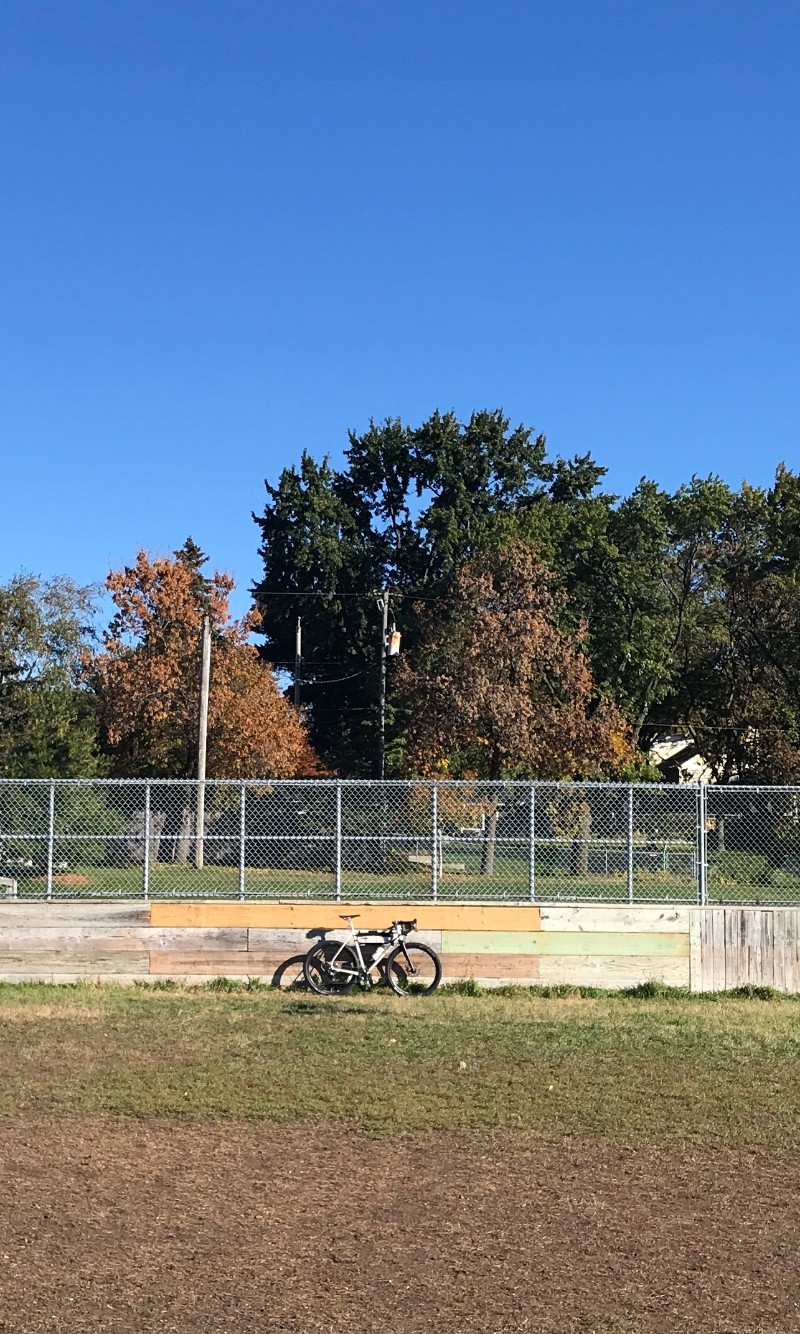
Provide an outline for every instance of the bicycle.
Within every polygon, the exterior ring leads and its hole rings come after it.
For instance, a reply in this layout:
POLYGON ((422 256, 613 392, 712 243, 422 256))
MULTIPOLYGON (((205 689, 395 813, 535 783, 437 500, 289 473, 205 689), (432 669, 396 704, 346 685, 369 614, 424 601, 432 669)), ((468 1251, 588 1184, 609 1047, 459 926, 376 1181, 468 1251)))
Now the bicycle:
POLYGON ((416 921, 395 921, 388 930, 358 931, 352 924, 360 914, 340 916, 348 923, 349 932, 344 941, 324 940, 309 950, 304 959, 304 977, 310 989, 320 995, 346 995, 357 983, 365 992, 384 982, 398 995, 429 995, 439 986, 442 975, 441 960, 434 950, 420 942, 408 942, 405 937, 416 929, 416 921))

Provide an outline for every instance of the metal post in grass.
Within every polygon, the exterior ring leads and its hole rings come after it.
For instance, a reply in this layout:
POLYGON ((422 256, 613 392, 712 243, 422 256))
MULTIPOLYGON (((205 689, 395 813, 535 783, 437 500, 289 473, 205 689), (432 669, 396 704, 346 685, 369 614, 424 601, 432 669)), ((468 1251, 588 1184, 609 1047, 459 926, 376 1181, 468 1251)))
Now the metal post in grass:
POLYGON ((634 786, 629 784, 628 791, 627 847, 627 890, 628 902, 632 903, 634 898, 634 786))
POLYGON ((335 793, 335 855, 334 862, 335 884, 335 895, 336 901, 340 901, 342 896, 342 793, 341 782, 337 781, 335 793))
POLYGON ((536 901, 535 874, 535 785, 531 784, 529 795, 529 898, 532 903, 536 901))
POLYGON ((246 838, 246 784, 243 780, 240 787, 239 836, 240 836, 238 882, 238 894, 240 901, 245 898, 246 838))
POLYGON ((431 896, 433 901, 437 901, 438 895, 439 864, 438 853, 438 790, 435 781, 431 788, 431 896))
POLYGON ((54 851, 55 795, 55 781, 51 779, 49 785, 49 805, 47 851, 47 864, 46 897, 50 901, 53 896, 53 873, 54 851))
POLYGON ((149 899, 150 846, 151 816, 151 798, 150 783, 149 779, 145 781, 144 802, 143 849, 143 897, 145 901, 149 899))

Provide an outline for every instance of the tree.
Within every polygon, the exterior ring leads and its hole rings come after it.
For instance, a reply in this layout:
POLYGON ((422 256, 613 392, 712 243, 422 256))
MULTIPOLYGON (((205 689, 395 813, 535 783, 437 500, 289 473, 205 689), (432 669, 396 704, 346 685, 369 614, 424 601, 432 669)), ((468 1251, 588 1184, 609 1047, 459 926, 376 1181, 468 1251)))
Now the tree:
MULTIPOLYGON (((556 514, 570 514, 584 504, 604 473, 589 457, 548 462, 544 437, 523 426, 513 428, 500 410, 474 413, 466 423, 438 411, 416 429, 392 419, 350 436, 343 469, 334 469, 327 458, 318 464, 305 452, 298 467, 285 469, 275 487, 268 484, 264 514, 254 517, 260 529, 263 577, 254 590, 267 657, 285 667, 293 662, 296 618, 303 620, 303 699, 308 705, 311 734, 318 750, 343 773, 359 775, 374 771, 380 623, 374 593, 390 586, 406 653, 414 655, 422 626, 423 598, 446 596, 464 562, 501 547, 523 529, 548 553, 558 542, 556 514)), ((405 711, 390 682, 387 714, 388 758, 396 770, 401 762, 406 722, 405 711)))
POLYGON ((109 574, 106 583, 117 610, 104 636, 104 647, 86 665, 100 700, 104 737, 114 774, 124 776, 189 777, 196 773, 199 644, 203 615, 209 615, 213 642, 207 765, 208 777, 272 776, 291 777, 320 771, 303 724, 280 693, 269 666, 260 661, 257 650, 247 642, 253 623, 250 615, 238 621, 229 618, 229 596, 234 586, 230 576, 216 572, 208 578, 201 571, 207 559, 191 539, 170 558, 152 558, 141 550, 133 566, 109 574))
POLYGON ((795 783, 800 777, 800 478, 782 465, 777 471, 774 486, 768 490, 742 485, 710 544, 701 633, 695 636, 694 652, 686 658, 674 705, 691 724, 697 749, 706 756, 719 782, 795 783))
POLYGON ((422 613, 421 639, 415 663, 403 662, 399 681, 410 715, 408 759, 410 769, 428 775, 480 777, 495 780, 505 777, 567 778, 618 775, 631 758, 629 728, 614 703, 596 693, 589 664, 577 639, 556 628, 561 599, 552 577, 524 544, 516 540, 491 557, 471 561, 456 574, 451 594, 439 604, 426 606, 422 613))
POLYGON ((30 574, 19 574, 0 589, 0 775, 8 777, 92 777, 103 769, 98 747, 98 723, 95 698, 82 686, 81 663, 90 640, 94 591, 62 575, 46 581, 30 574))

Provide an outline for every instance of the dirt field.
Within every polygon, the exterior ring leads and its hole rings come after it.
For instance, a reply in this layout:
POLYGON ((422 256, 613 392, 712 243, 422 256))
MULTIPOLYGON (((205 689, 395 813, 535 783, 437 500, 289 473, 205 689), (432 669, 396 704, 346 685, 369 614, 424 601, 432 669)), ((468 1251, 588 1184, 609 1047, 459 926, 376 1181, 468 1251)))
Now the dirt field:
POLYGON ((390 1143, 329 1127, 204 1124, 52 1123, 3 1125, 1 1329, 11 1331, 207 1331, 216 1334, 338 1334, 353 1330, 429 1331, 629 1331, 758 1334, 800 1329, 800 1285, 794 1260, 800 1222, 798 1161, 757 1152, 677 1153, 580 1143, 546 1144, 524 1136, 409 1136, 390 1143))
POLYGON ((377 996, 328 1002, 276 993, 33 986, 0 990, 0 1330, 15 1334, 95 1334, 344 1334, 350 1330, 501 1334, 792 1334, 800 1329, 800 1287, 795 1258, 800 1222, 800 1003, 790 1000, 598 999, 442 995, 420 1006, 377 996))

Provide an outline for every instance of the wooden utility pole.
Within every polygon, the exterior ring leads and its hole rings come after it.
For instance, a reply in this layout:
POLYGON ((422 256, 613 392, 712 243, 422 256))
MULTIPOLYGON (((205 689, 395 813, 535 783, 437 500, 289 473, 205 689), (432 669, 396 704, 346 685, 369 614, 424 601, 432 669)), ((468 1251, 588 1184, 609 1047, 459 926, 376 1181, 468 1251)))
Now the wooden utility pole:
POLYGON ((294 668, 294 707, 299 713, 300 709, 300 698, 302 667, 302 619, 298 617, 296 627, 295 659, 294 668))
POLYGON ((197 760, 197 780, 195 863, 196 869, 202 869, 204 861, 205 786, 211 655, 211 632, 209 615, 203 617, 201 657, 197 760))
POLYGON ((387 639, 390 595, 388 589, 384 589, 378 596, 378 605, 382 615, 380 638, 380 654, 378 748, 376 767, 376 778, 383 780, 385 775, 385 722, 386 700, 387 650, 387 639))

